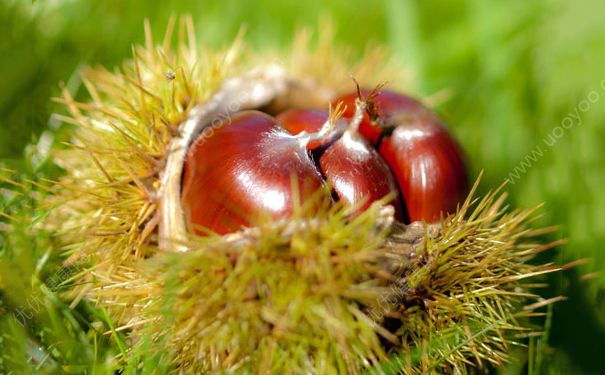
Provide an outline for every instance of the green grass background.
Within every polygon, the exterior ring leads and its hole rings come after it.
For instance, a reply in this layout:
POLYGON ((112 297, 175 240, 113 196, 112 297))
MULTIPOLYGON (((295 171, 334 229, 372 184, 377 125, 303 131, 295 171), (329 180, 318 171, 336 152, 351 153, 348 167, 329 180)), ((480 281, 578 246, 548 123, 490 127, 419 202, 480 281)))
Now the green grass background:
MULTIPOLYGON (((377 2, 342 0, 328 2, 316 0, 300 1, 146 1, 0 0, 0 159, 7 166, 29 169, 24 151, 29 143, 38 142, 44 129, 56 127, 49 115, 59 109, 49 98, 58 94, 58 82, 65 81, 72 91, 78 92, 77 72, 83 65, 115 66, 131 55, 131 44, 143 42, 143 19, 148 18, 157 37, 161 36, 171 14, 189 13, 194 17, 199 37, 212 47, 227 44, 245 24, 248 39, 255 47, 288 45, 296 28, 305 25, 317 27, 319 15, 333 19, 337 41, 347 44, 360 54, 369 41, 386 45, 402 64, 415 72, 409 91, 420 97, 444 92, 449 99, 437 107, 467 150, 475 174, 484 169, 483 189, 497 186, 512 175, 515 183, 509 186, 511 205, 525 208, 544 202, 542 225, 562 224, 561 232, 551 238, 568 237, 569 243, 558 248, 552 259, 561 263, 587 257, 587 264, 551 277, 547 296, 566 295, 569 299, 553 308, 545 362, 531 372, 584 374, 605 373, 602 356, 605 344, 605 210, 605 2, 597 0, 445 0, 434 1, 386 0, 377 2), (598 271, 590 280, 582 276, 598 271)), ((523 373, 526 354, 520 350, 518 363, 503 372, 523 373)))

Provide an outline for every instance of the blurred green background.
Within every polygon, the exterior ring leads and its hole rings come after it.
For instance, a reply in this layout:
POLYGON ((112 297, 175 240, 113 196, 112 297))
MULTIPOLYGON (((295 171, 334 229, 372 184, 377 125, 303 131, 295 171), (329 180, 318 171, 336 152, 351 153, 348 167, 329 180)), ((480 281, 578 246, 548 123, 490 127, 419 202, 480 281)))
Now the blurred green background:
POLYGON ((199 37, 211 46, 221 46, 233 39, 241 25, 247 25, 247 38, 255 47, 288 45, 296 28, 305 25, 316 27, 319 14, 333 19, 337 39, 361 54, 369 41, 386 45, 402 65, 411 68, 415 74, 409 90, 418 97, 446 92, 448 99, 437 107, 467 150, 475 173, 484 168, 483 190, 500 185, 507 177, 513 180, 509 188, 512 207, 530 207, 544 202, 542 225, 562 224, 562 231, 550 239, 565 237, 570 241, 550 255, 559 264, 586 257, 586 264, 551 277, 545 296, 566 295, 568 300, 554 307, 548 342, 548 359, 539 372, 584 374, 605 373, 602 355, 605 350, 605 260, 605 46, 605 2, 597 0, 520 0, 366 1, 336 0, 327 5, 321 0, 295 1, 148 1, 0 0, 0 159, 7 166, 23 166, 25 145, 37 142, 44 129, 56 127, 49 115, 59 108, 49 100, 58 94, 60 81, 64 81, 72 91, 80 94, 77 72, 84 65, 101 65, 112 68, 131 55, 131 43, 143 43, 143 19, 149 18, 155 37, 161 36, 171 15, 189 13, 194 17, 199 37))

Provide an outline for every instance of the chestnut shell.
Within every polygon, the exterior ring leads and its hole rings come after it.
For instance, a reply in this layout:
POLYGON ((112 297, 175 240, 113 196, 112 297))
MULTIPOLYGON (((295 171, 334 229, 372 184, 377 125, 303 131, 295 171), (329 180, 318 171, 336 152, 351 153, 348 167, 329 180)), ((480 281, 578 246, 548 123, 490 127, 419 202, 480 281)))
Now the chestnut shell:
POLYGON ((222 234, 233 232, 253 224, 265 214, 276 220, 287 217, 293 213, 293 207, 307 201, 323 184, 322 178, 306 151, 306 143, 301 143, 299 138, 292 135, 279 127, 274 119, 268 115, 257 111, 244 111, 234 115, 227 121, 217 124, 210 137, 202 133, 190 147, 185 160, 182 185, 181 201, 188 227, 199 235, 204 234, 203 228, 222 234), (293 196, 293 191, 297 192, 299 196, 293 196))

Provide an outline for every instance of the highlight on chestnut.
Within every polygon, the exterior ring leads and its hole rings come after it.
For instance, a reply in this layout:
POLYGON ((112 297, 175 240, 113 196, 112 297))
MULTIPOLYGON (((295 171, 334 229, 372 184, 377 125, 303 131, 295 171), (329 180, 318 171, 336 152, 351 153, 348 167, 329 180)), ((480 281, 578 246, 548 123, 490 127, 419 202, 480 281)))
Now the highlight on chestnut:
POLYGON ((184 163, 181 190, 181 203, 189 231, 201 235, 211 232, 225 234, 250 226, 262 216, 278 220, 291 216, 294 207, 329 186, 332 192, 328 198, 350 209, 353 217, 382 199, 393 206, 396 220, 405 223, 417 221, 438 222, 443 216, 454 212, 465 197, 469 184, 464 153, 438 116, 418 101, 404 94, 384 89, 380 85, 373 89, 358 89, 333 99, 328 108, 287 108, 272 114, 254 110, 243 110, 216 124, 210 134, 199 135, 189 146, 184 163))

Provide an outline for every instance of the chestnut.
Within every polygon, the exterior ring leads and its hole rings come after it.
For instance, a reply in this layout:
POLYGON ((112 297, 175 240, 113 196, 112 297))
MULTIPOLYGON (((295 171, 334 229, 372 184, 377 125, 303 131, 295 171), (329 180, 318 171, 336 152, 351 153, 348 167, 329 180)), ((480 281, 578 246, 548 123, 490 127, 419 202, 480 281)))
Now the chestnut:
MULTIPOLYGON (((467 168, 464 153, 455 139, 450 135, 441 119, 417 100, 405 95, 386 90, 376 91, 366 89, 338 97, 333 103, 342 103, 350 108, 358 96, 366 96, 368 100, 368 109, 360 126, 360 133, 377 148, 379 153, 386 161, 395 176, 404 201, 409 221, 438 222, 442 214, 454 213, 457 206, 465 197, 468 191, 468 181, 467 168)), ((350 118, 355 115, 348 109, 343 115, 350 118)))
POLYGON ((279 126, 275 119, 261 112, 255 111, 243 111, 232 116, 230 120, 216 126, 210 136, 202 132, 189 148, 185 160, 182 183, 181 202, 189 230, 201 235, 205 234, 203 228, 221 234, 237 231, 243 226, 248 226, 263 215, 278 219, 291 215, 297 198, 303 203, 323 185, 322 177, 307 153, 306 148, 309 138, 292 135, 279 126), (298 192, 298 197, 293 197, 293 191, 298 192))

